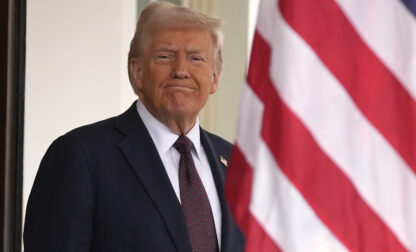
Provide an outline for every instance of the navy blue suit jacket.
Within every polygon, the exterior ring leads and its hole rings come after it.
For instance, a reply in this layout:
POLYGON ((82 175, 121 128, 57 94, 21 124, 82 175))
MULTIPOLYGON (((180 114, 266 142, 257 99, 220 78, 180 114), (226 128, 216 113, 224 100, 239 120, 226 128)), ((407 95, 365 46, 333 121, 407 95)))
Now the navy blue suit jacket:
MULTIPOLYGON (((119 116, 76 129, 55 140, 43 158, 31 192, 27 207, 24 234, 25 252, 47 252, 84 251, 115 252, 142 251, 163 252, 176 251, 191 252, 181 207, 152 140, 133 104, 127 111, 119 116)), ((226 167, 220 161, 220 155, 228 159, 232 145, 221 138, 201 129, 201 142, 206 152, 210 164, 220 200, 222 213, 222 251, 229 252, 243 251, 244 244, 242 235, 232 218, 224 198, 223 189, 226 167)))

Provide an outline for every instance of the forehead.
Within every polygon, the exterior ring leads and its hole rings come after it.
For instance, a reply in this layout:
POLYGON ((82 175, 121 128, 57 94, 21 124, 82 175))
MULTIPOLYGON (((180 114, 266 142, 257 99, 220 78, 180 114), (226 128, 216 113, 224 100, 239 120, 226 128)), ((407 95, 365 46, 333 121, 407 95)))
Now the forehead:
POLYGON ((181 50, 179 49, 194 50, 207 51, 212 50, 213 46, 213 40, 211 35, 208 31, 200 29, 182 28, 177 28, 173 29, 165 29, 154 32, 150 34, 150 41, 152 50, 163 48, 181 50))

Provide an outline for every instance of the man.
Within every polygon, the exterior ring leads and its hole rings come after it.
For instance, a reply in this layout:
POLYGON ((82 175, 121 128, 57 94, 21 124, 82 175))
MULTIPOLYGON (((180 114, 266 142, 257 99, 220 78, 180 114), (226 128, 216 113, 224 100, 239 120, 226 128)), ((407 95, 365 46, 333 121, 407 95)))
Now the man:
POLYGON ((142 11, 130 49, 128 62, 130 82, 139 99, 129 110, 119 116, 76 129, 57 139, 49 148, 42 161, 28 202, 24 235, 25 248, 26 252, 39 251, 123 251, 243 251, 243 238, 231 216, 223 195, 223 184, 227 162, 231 149, 231 144, 199 127, 198 114, 206 102, 208 96, 216 91, 222 68, 221 50, 222 42, 220 20, 189 9, 162 2, 157 2, 149 5, 142 11))

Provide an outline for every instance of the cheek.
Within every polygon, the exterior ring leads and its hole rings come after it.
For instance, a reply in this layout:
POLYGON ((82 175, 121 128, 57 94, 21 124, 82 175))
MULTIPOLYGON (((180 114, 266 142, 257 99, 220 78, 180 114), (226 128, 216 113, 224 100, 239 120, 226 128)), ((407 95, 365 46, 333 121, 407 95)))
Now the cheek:
POLYGON ((168 65, 162 65, 164 66, 160 66, 154 67, 149 69, 149 82, 153 83, 153 85, 158 86, 160 86, 171 78, 171 73, 170 66, 168 65))
POLYGON ((146 91, 153 94, 157 92, 158 90, 158 86, 160 86, 162 81, 162 74, 160 74, 160 71, 154 71, 154 69, 147 69, 146 73, 144 75, 143 82, 143 86, 146 91))

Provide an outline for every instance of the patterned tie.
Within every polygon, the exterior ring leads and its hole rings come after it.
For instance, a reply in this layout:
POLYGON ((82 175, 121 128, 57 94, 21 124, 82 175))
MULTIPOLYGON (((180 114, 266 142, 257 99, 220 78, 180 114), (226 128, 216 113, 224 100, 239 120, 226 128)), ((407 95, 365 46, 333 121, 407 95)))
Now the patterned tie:
POLYGON ((213 216, 208 198, 204 187, 195 167, 192 156, 191 151, 192 142, 185 136, 181 135, 173 146, 181 153, 179 164, 179 181, 181 204, 185 219, 185 221, 193 252, 218 252, 218 247, 215 226, 213 216))

